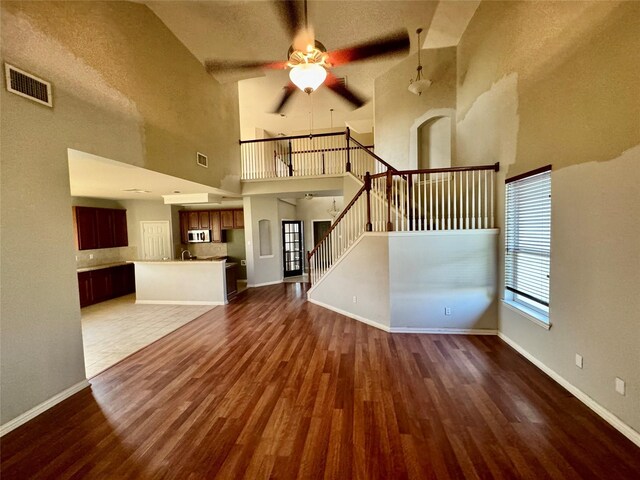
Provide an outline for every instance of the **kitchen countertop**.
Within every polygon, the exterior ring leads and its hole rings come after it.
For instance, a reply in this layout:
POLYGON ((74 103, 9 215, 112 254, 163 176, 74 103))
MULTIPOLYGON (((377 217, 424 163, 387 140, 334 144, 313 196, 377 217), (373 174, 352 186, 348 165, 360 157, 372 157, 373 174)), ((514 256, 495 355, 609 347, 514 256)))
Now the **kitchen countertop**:
POLYGON ((118 266, 120 266, 132 263, 134 263, 130 261, 123 261, 119 262, 116 262, 98 265, 80 268, 77 269, 77 273, 79 273, 97 270, 113 267, 118 266))
POLYGON ((189 260, 143 260, 136 260, 132 262, 134 263, 157 264, 194 264, 206 262, 215 263, 220 263, 225 261, 224 259, 220 260, 217 260, 212 257, 203 257, 189 260))

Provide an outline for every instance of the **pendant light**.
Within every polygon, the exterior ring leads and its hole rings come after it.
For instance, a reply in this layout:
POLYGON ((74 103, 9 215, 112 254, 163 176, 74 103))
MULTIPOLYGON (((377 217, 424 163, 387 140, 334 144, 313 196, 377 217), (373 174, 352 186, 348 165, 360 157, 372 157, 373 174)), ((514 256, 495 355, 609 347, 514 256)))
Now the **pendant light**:
POLYGON ((408 88, 409 91, 414 94, 419 96, 431 85, 431 81, 423 76, 422 72, 422 68, 420 54, 421 48, 420 35, 423 30, 422 28, 418 28, 416 31, 418 38, 418 61, 417 72, 415 80, 411 79, 408 88))

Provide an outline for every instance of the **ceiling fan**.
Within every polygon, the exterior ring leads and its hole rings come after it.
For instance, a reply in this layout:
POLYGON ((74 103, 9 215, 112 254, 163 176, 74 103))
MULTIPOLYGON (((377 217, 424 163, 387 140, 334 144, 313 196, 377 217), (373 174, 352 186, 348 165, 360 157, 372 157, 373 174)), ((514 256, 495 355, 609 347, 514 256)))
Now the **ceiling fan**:
POLYGON ((208 72, 212 74, 230 70, 243 70, 260 68, 267 69, 289 69, 290 82, 283 88, 283 93, 273 113, 280 113, 297 88, 309 95, 323 84, 328 88, 358 108, 362 106, 366 100, 346 86, 329 70, 348 63, 407 52, 410 46, 410 39, 406 29, 356 45, 338 50, 328 51, 324 45, 315 39, 313 28, 309 25, 307 17, 307 0, 303 2, 295 0, 275 0, 273 2, 285 27, 293 39, 286 61, 263 62, 257 61, 207 60, 205 66, 208 72))

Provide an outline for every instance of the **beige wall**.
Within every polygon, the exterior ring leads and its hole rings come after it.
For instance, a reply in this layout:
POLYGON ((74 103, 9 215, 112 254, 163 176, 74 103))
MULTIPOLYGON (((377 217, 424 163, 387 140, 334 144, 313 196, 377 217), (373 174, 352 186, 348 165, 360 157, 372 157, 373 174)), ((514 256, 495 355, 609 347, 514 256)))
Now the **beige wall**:
POLYGON ((397 169, 414 169, 418 166, 410 160, 410 144, 411 128, 415 121, 434 109, 454 109, 456 104, 456 48, 443 48, 443 49, 421 50, 421 58, 424 75, 434 83, 419 97, 408 91, 409 80, 415 78, 417 62, 417 53, 408 57, 393 68, 376 79, 374 85, 375 153, 397 169))
POLYGON ((217 187, 238 189, 239 162, 237 141, 239 134, 236 86, 220 86, 206 74, 199 63, 145 5, 126 2, 2 2, 2 59, 53 82, 53 110, 7 92, 3 87, 1 94, 1 212, 2 224, 1 265, 1 378, 2 400, 0 418, 2 424, 85 379, 70 196, 67 148, 73 148, 217 187), (194 157, 196 149, 209 155, 209 171, 195 166, 194 157), (36 252, 27 256, 18 252, 36 252), (36 229, 37 235, 25 234, 36 229))
MULTIPOLYGON (((501 180, 552 163, 551 330, 544 330, 506 307, 499 308, 500 331, 633 428, 640 432, 640 306, 636 292, 640 281, 640 190, 640 56, 640 2, 482 2, 462 39, 458 49, 457 132, 457 152, 459 164, 471 164, 501 162, 501 180), (625 397, 613 390, 616 375, 628 383, 625 397), (584 370, 573 365, 576 352, 584 356, 584 370)), ((503 225, 503 181, 498 182, 498 218, 503 225)))

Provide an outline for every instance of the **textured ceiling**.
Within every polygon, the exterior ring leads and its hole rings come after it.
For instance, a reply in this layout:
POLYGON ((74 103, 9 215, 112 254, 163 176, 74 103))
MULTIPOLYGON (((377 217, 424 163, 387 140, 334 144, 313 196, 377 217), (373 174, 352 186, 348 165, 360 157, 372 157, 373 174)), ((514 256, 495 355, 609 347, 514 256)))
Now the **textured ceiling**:
MULTIPOLYGON (((144 1, 190 51, 202 62, 207 59, 238 59, 276 61, 285 60, 291 40, 276 14, 272 1, 238 1, 170 0, 166 1, 144 1)), ((419 27, 428 29, 439 2, 418 0, 404 1, 373 0, 339 1, 308 1, 308 16, 317 38, 330 50, 356 44, 405 27, 411 34, 413 52, 417 49, 415 31, 419 27)), ((309 98, 300 93, 287 105, 285 118, 267 112, 273 107, 287 78, 286 72, 271 72, 266 77, 259 71, 253 72, 258 78, 243 81, 240 90, 240 108, 243 137, 252 136, 254 126, 276 133, 308 130, 313 119, 314 128, 330 128, 329 108, 335 108, 333 126, 343 126, 346 120, 372 120, 373 112, 370 103, 355 111, 345 102, 330 92, 319 90, 309 98)), ((368 98, 372 98, 374 78, 400 60, 401 56, 390 59, 357 63, 334 69, 336 75, 347 78, 349 87, 368 98)), ((236 75, 217 76, 219 81, 233 81, 243 78, 236 75)))

